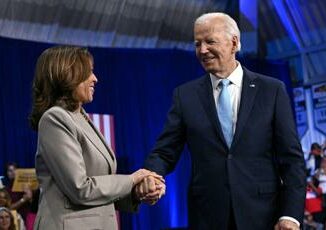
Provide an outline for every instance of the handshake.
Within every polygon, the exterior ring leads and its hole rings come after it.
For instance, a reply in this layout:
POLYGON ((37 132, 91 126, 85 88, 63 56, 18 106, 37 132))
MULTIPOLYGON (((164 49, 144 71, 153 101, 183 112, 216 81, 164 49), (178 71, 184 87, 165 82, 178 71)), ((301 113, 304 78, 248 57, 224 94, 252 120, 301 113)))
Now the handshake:
POLYGON ((136 200, 143 202, 150 205, 154 205, 165 193, 166 186, 165 185, 165 181, 163 177, 155 173, 145 169, 139 169, 139 170, 130 175, 132 179, 133 183, 133 195, 136 200))

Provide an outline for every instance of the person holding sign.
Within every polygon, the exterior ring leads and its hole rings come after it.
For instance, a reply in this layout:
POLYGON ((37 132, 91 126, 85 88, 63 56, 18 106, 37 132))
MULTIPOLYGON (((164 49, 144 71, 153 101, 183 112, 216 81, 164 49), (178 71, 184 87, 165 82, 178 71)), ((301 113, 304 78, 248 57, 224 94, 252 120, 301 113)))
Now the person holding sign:
POLYGON ((36 171, 41 190, 39 207, 34 229, 58 230, 63 229, 75 230, 102 229, 118 229, 118 226, 115 209, 133 211, 137 209, 140 199, 133 191, 134 187, 148 177, 154 178, 157 184, 156 189, 150 195, 154 197, 161 196, 165 190, 164 181, 162 177, 145 169, 141 169, 129 175, 116 175, 117 162, 113 150, 105 143, 104 138, 89 119, 81 105, 92 101, 96 85, 98 81, 93 72, 93 58, 87 49, 69 46, 59 46, 47 49, 38 57, 33 85, 33 106, 30 118, 31 127, 38 131, 38 143, 36 157, 36 171))
POLYGON ((17 178, 17 171, 19 172, 18 165, 14 162, 8 162, 5 167, 5 187, 9 194, 11 198, 11 202, 10 209, 15 210, 21 215, 27 225, 29 225, 29 221, 27 221, 27 220, 31 214, 31 207, 33 203, 35 191, 33 193, 32 189, 36 189, 36 187, 32 188, 28 186, 25 186, 28 184, 25 184, 18 189, 17 190, 17 186, 14 186, 16 180, 16 185, 19 174, 17 178))

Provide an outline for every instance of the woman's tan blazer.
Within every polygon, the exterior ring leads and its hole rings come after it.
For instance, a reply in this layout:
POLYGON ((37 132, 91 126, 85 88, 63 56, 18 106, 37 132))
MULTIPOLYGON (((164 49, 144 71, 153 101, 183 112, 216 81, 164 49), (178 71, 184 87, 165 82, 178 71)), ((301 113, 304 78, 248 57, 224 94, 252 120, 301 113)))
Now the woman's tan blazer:
POLYGON ((119 175, 115 174, 117 165, 115 156, 109 146, 106 145, 103 137, 94 126, 94 125, 83 116, 84 112, 72 112, 65 110, 61 107, 55 106, 46 111, 39 122, 37 153, 36 154, 36 169, 37 175, 40 185, 41 192, 37 217, 35 222, 34 229, 49 230, 98 230, 103 229, 110 230, 114 230, 118 228, 116 217, 115 208, 134 211, 138 206, 131 201, 131 194, 133 183, 131 177, 127 175, 119 175))

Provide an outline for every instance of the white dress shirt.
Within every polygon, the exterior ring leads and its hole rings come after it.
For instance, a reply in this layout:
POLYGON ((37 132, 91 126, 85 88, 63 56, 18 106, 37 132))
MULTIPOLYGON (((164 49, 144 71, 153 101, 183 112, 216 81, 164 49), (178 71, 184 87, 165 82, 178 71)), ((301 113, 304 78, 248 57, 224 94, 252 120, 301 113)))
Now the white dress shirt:
MULTIPOLYGON (((233 113, 232 116, 233 130, 233 134, 235 133, 236 123, 237 121, 240 104, 241 98, 242 84, 243 78, 243 70, 240 63, 238 62, 237 61, 237 66, 235 70, 226 78, 230 81, 230 83, 228 86, 229 93, 231 101, 232 109, 233 113)), ((218 100, 221 89, 219 86, 220 81, 225 78, 223 78, 210 74, 211 81, 212 85, 214 98, 215 102, 215 105, 217 105, 218 100)), ((295 223, 300 227, 300 223, 295 218, 287 216, 283 216, 278 220, 289 220, 295 223)))
MULTIPOLYGON (((233 133, 234 135, 240 104, 242 86, 243 74, 243 70, 240 63, 238 62, 237 61, 237 66, 235 70, 226 78, 230 81, 230 83, 227 88, 228 88, 229 93, 231 101, 232 109, 232 113, 233 133)), ((215 101, 215 105, 217 105, 218 100, 221 89, 219 86, 220 81, 223 79, 215 76, 216 75, 210 74, 211 81, 212 83, 213 93, 215 101)))

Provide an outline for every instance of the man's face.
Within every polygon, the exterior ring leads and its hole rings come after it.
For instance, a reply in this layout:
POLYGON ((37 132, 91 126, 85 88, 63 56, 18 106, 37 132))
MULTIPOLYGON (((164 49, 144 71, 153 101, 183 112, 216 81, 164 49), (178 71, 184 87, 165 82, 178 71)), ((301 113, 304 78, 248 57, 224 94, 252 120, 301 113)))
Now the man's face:
POLYGON ((203 67, 207 72, 211 73, 220 77, 226 77, 234 70, 235 58, 235 54, 237 49, 238 39, 236 36, 232 36, 226 32, 225 33, 224 22, 220 19, 211 19, 199 24, 195 24, 194 29, 194 35, 196 51, 196 55, 203 67))

